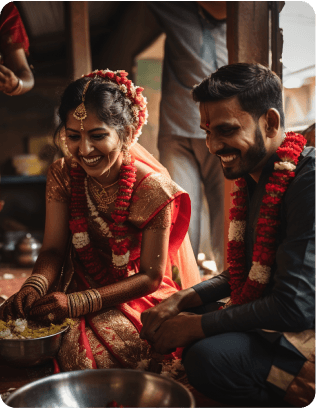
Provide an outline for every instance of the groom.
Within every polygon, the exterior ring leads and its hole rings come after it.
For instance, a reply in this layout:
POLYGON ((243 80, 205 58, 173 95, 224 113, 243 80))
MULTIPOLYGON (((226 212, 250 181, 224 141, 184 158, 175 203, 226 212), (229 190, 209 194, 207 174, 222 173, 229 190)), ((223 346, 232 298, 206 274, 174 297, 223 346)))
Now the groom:
POLYGON ((222 67, 193 88, 193 99, 199 103, 201 121, 200 126, 206 133, 206 144, 211 154, 217 155, 226 179, 237 179, 230 219, 228 253, 229 269, 211 279, 179 292, 142 314, 143 329, 140 336, 153 343, 157 352, 164 354, 177 347, 184 347, 183 362, 190 383, 198 390, 211 398, 226 404, 253 406, 306 406, 313 400, 315 380, 314 356, 315 280, 314 220, 315 214, 315 153, 312 147, 305 147, 305 138, 292 132, 284 135, 284 118, 281 81, 271 70, 259 64, 240 63, 222 67), (229 296, 227 304, 220 301, 229 296))

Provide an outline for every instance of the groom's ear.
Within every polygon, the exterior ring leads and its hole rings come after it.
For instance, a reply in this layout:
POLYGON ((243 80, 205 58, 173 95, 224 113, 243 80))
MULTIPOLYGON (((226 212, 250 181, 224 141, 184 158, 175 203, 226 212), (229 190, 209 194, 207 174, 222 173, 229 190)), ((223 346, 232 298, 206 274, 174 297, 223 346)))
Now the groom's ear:
POLYGON ((270 108, 266 113, 264 116, 265 123, 264 125, 264 129, 266 136, 267 137, 272 139, 278 135, 280 128, 280 115, 278 111, 274 108, 270 108))

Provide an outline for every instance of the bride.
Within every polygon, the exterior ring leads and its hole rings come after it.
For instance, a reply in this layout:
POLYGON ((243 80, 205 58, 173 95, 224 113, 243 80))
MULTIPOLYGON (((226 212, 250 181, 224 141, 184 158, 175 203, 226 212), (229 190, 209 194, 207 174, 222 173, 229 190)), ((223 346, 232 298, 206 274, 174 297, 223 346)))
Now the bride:
POLYGON ((56 135, 67 148, 69 154, 51 165, 47 177, 45 234, 42 249, 30 277, 25 282, 18 293, 9 298, 0 308, 0 318, 26 317, 46 323, 59 322, 69 316, 75 323, 64 336, 57 360, 62 371, 90 368, 112 368, 116 367, 135 368, 141 360, 149 359, 152 353, 149 344, 138 336, 141 329, 140 313, 170 296, 180 288, 172 279, 172 271, 179 271, 182 288, 187 288, 199 282, 199 273, 187 234, 190 217, 190 202, 188 194, 171 180, 165 168, 136 142, 147 117, 146 99, 142 95, 143 88, 134 86, 125 71, 104 70, 93 72, 71 83, 64 92, 59 110, 60 122, 56 135))

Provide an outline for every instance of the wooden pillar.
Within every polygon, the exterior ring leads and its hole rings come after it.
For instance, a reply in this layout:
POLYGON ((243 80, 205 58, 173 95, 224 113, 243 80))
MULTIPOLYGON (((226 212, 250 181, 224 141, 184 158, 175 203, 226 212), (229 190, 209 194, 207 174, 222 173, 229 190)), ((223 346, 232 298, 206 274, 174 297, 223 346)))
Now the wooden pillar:
POLYGON ((67 30, 68 44, 68 59, 69 75, 72 79, 76 79, 83 75, 92 71, 91 50, 90 43, 89 24, 88 1, 65 1, 66 13, 67 30))
POLYGON ((227 46, 228 50, 229 64, 240 62, 258 62, 267 66, 269 65, 269 1, 233 1, 227 3, 227 46))
POLYGON ((280 30, 279 23, 279 14, 284 6, 285 2, 283 1, 271 1, 271 39, 272 61, 272 69, 282 80, 283 74, 282 76, 283 66, 282 62, 283 42, 283 32, 281 28, 280 30))

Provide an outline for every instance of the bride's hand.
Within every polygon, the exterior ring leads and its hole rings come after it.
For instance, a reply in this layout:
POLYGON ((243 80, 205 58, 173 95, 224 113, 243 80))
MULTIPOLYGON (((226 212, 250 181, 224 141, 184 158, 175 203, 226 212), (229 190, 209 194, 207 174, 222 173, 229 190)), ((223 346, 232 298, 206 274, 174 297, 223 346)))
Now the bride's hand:
POLYGON ((30 312, 30 317, 35 320, 38 320, 46 324, 60 322, 64 320, 68 315, 68 299, 67 295, 61 292, 54 292, 50 294, 43 297, 39 300, 35 302, 30 312))
POLYGON ((32 304, 40 298, 39 293, 32 287, 27 286, 22 288, 19 292, 15 293, 0 306, 0 319, 6 321, 11 319, 15 319, 20 317, 25 318, 25 316, 29 311, 32 306, 32 304))
POLYGON ((7 321, 14 318, 14 311, 13 302, 16 295, 17 294, 13 294, 10 298, 8 298, 5 302, 1 304, 0 309, 0 320, 7 321))
POLYGON ((32 306, 36 301, 40 299, 40 295, 36 289, 30 286, 25 286, 18 292, 16 294, 13 300, 13 305, 15 309, 17 317, 21 317, 25 318, 25 317, 29 312, 32 306))

